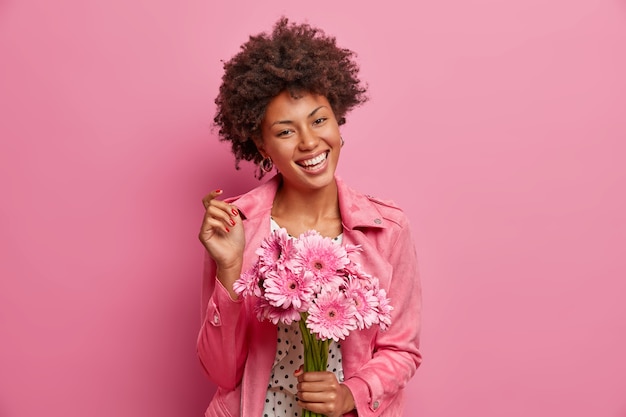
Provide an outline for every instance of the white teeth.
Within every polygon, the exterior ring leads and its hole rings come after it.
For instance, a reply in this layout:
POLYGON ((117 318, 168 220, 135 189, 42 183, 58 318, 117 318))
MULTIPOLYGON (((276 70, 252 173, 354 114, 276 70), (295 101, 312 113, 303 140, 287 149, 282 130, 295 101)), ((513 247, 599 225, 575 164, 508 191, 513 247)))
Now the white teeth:
POLYGON ((319 164, 325 160, 327 156, 327 152, 325 152, 314 158, 304 161, 303 161, 299 164, 302 165, 306 167, 308 167, 319 164))

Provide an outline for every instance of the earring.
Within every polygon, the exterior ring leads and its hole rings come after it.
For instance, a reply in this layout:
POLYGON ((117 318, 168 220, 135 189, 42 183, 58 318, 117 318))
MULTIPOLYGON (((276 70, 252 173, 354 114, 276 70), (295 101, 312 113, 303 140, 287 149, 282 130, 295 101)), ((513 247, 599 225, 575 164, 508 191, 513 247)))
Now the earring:
POLYGON ((341 143, 341 147, 343 147, 345 143, 344 139, 340 136, 341 143))
POLYGON ((273 162, 270 157, 264 157, 260 164, 260 169, 265 173, 272 171, 273 167, 274 167, 273 162))

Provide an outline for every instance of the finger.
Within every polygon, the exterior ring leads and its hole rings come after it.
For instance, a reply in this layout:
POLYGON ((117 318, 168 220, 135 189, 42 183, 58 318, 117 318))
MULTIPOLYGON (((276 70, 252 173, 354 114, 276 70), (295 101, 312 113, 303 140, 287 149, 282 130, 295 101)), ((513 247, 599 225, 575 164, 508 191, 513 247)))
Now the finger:
POLYGON ((203 197, 202 202, 204 206, 205 209, 207 209, 211 201, 212 200, 223 193, 223 190, 219 189, 216 189, 205 196, 203 197))
POLYGON ((316 403, 322 403, 331 402, 336 399, 336 393, 329 391, 324 391, 320 392, 298 392, 298 398, 301 402, 306 403, 310 405, 316 403))
POLYGON ((200 240, 206 240, 210 239, 213 235, 218 234, 230 233, 230 228, 224 224, 220 219, 210 218, 206 218, 201 227, 200 236, 200 240))
POLYGON ((331 373, 325 374, 320 372, 315 375, 309 375, 312 373, 308 372, 301 376, 297 385, 297 389, 301 391, 320 391, 335 388, 339 385, 337 378, 331 373))
POLYGON ((306 382, 297 384, 297 391, 300 397, 307 401, 312 401, 315 399, 307 396, 312 395, 323 393, 335 392, 339 387, 331 381, 327 382, 306 382))
POLYGON ((326 415, 335 415, 333 411, 335 407, 334 408, 333 400, 328 401, 324 400, 318 401, 308 401, 298 398, 296 402, 302 409, 310 411, 314 413, 326 415))
POLYGON ((234 227, 236 225, 238 217, 233 214, 233 210, 230 205, 224 204, 215 204, 211 203, 207 209, 205 216, 205 219, 212 219, 221 221, 226 228, 234 227))
POLYGON ((239 216, 239 212, 238 208, 234 205, 228 203, 214 198, 209 198, 205 201, 208 203, 206 207, 207 211, 211 207, 215 207, 222 210, 230 216, 234 218, 239 216))
POLYGON ((312 382, 321 381, 336 381, 336 377, 333 372, 327 371, 313 371, 307 372, 302 374, 302 381, 312 382))

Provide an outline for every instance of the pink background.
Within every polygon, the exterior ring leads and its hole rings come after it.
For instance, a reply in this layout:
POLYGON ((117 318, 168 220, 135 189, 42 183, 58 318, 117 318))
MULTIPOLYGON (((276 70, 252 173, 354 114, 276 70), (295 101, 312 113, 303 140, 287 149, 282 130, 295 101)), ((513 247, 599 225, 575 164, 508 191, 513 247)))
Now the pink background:
POLYGON ((340 175, 357 190, 397 201, 410 216, 420 257, 424 294, 423 341, 424 363, 409 386, 407 417, 626 416, 626 167, 626 0, 456 0, 367 3, 352 1, 166 1, 0 0, 0 417, 201 416, 214 389, 201 372, 194 350, 199 321, 199 296, 202 249, 196 237, 202 214, 200 198, 217 186, 232 196, 257 184, 249 167, 237 172, 227 148, 210 129, 223 58, 228 59, 249 34, 267 30, 282 12, 298 20, 305 19, 337 36, 340 45, 356 50, 372 100, 348 116, 340 175))

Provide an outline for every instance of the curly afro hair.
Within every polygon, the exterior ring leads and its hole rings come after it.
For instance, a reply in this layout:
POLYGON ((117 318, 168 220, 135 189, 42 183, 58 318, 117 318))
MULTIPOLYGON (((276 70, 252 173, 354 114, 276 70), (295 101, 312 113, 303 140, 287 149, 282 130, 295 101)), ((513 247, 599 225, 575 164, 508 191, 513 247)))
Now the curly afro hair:
POLYGON ((283 16, 275 24, 271 34, 263 33, 250 37, 237 54, 224 64, 224 74, 216 101, 217 109, 214 121, 219 130, 220 141, 231 141, 232 152, 235 156, 237 170, 241 160, 253 161, 257 166, 263 159, 252 138, 260 138, 260 126, 268 103, 281 92, 288 91, 295 97, 300 91, 326 96, 340 125, 344 123, 346 113, 367 100, 366 93, 367 87, 362 85, 358 77, 359 67, 354 61, 355 52, 337 46, 335 38, 327 35, 321 30, 306 24, 291 23, 283 16))

